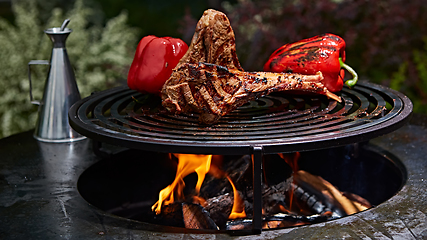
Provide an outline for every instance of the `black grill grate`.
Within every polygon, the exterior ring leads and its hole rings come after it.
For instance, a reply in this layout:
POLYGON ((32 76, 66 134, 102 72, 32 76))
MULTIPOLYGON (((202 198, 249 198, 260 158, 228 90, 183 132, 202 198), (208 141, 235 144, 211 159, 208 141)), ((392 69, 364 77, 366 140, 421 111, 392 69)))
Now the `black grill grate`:
POLYGON ((344 101, 339 103, 322 96, 299 96, 276 93, 248 103, 222 118, 217 124, 210 126, 202 126, 197 123, 198 115, 170 115, 161 111, 160 101, 150 99, 141 104, 146 95, 124 88, 116 88, 97 93, 76 103, 69 112, 71 126, 80 133, 95 140, 138 149, 155 151, 208 154, 251 154, 253 146, 262 146, 265 153, 289 152, 320 149, 364 141, 395 130, 403 124, 412 111, 412 103, 408 98, 400 93, 385 87, 368 83, 361 83, 353 89, 345 88, 339 93, 344 101))

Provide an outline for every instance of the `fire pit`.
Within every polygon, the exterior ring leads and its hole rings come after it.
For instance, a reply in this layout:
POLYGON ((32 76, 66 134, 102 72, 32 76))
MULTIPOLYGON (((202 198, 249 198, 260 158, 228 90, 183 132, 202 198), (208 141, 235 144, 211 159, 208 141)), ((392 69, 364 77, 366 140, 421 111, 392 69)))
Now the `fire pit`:
MULTIPOLYGON (((400 93, 381 86, 365 83, 353 89, 345 89, 340 93, 344 103, 333 102, 321 96, 294 96, 275 94, 264 97, 245 105, 222 119, 218 124, 210 126, 199 126, 196 115, 185 115, 173 116, 162 113, 161 109, 150 101, 146 101, 146 96, 125 88, 117 88, 98 93, 75 104, 69 111, 70 123, 76 131, 98 142, 95 152, 102 152, 102 142, 145 151, 167 153, 240 155, 252 155, 253 212, 251 225, 255 233, 262 229, 261 183, 262 161, 264 155, 280 153, 303 152, 341 147, 362 142, 395 130, 403 125, 412 111, 412 105, 409 99, 400 93)), ((401 169, 398 161, 389 161, 390 157, 378 161, 382 165, 389 165, 391 170, 384 174, 397 179, 392 190, 380 197, 382 201, 393 195, 400 187, 404 181, 405 172, 401 169)), ((346 156, 340 156, 334 163, 345 161, 346 156)), ((379 154, 369 150, 370 156, 379 154)), ((343 170, 349 172, 352 168, 343 170)))
MULTIPOLYGON (((150 207, 157 201, 159 191, 174 180, 176 167, 168 159, 166 154, 137 150, 127 150, 113 156, 108 160, 98 162, 86 170, 80 177, 78 183, 78 189, 83 198, 92 205, 110 214, 142 222, 173 227, 185 227, 184 221, 180 219, 170 219, 163 216, 157 216, 150 207)), ((322 150, 303 152, 299 163, 301 169, 322 177, 343 191, 354 193, 367 199, 374 207, 387 200, 398 192, 406 181, 406 171, 401 162, 391 153, 369 144, 363 144, 358 151, 357 156, 354 156, 354 151, 349 146, 322 150)), ((318 223, 325 220, 320 217, 303 218, 290 215, 282 215, 282 217, 270 217, 269 221, 280 222, 284 228, 304 224, 318 223)), ((280 167, 276 164, 273 169, 268 169, 267 181, 271 183, 283 181, 290 175, 285 166, 280 167)), ((312 193, 295 191, 298 195, 295 201, 301 204, 307 204, 314 197, 312 193), (310 196, 303 197, 304 193, 310 196)), ((241 221, 231 221, 227 224, 241 224, 241 221)), ((263 230, 267 227, 267 220, 263 220, 263 230)), ((227 157, 232 160, 237 158, 234 156, 227 157)), ((250 220, 246 220, 247 224, 251 224, 250 220)), ((228 192, 220 196, 227 196, 228 192)), ((207 233, 213 230, 206 230, 207 233)))

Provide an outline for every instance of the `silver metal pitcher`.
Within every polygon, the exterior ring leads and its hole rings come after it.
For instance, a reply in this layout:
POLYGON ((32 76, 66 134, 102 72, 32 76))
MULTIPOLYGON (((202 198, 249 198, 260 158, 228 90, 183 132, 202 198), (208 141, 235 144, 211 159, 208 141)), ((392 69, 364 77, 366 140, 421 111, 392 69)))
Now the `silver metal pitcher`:
POLYGON ((49 28, 44 31, 53 43, 53 47, 50 62, 46 60, 31 60, 28 65, 28 70, 30 85, 30 97, 33 104, 39 105, 38 112, 38 118, 34 134, 34 136, 37 140, 45 142, 70 142, 85 139, 85 137, 77 133, 70 127, 68 117, 68 110, 75 102, 81 99, 74 73, 69 60, 65 46, 65 42, 67 38, 73 30, 66 28, 70 20, 66 19, 60 28, 49 28), (45 84, 43 97, 41 101, 34 101, 32 95, 31 72, 31 65, 39 64, 50 65, 47 79, 45 84))

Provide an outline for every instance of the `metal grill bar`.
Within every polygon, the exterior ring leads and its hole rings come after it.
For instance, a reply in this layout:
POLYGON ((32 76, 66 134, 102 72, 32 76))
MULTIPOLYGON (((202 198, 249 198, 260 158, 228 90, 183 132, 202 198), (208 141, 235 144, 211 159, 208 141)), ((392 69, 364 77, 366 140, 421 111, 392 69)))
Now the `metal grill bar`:
POLYGON ((260 146, 254 146, 253 149, 252 157, 253 179, 253 216, 252 220, 253 220, 252 228, 254 233, 257 234, 261 232, 262 228, 262 172, 262 168, 263 148, 260 146))

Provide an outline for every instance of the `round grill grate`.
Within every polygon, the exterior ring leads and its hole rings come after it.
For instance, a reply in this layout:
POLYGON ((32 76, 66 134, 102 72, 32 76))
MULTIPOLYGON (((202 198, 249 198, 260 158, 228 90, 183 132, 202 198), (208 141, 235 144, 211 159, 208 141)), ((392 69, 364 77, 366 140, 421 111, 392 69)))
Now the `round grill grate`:
POLYGON ((342 104, 322 96, 291 95, 280 93, 275 93, 246 104, 221 119, 216 125, 204 126, 198 124, 198 115, 169 115, 161 108, 160 99, 154 99, 125 87, 116 88, 97 93, 78 102, 69 110, 70 125, 78 132, 97 141, 138 149, 165 152, 204 154, 251 154, 254 147, 262 147, 264 153, 294 152, 327 148, 364 141, 394 131, 405 123, 412 111, 412 103, 405 95, 388 88, 370 83, 360 83, 353 89, 344 88, 339 94, 343 100, 342 104))

